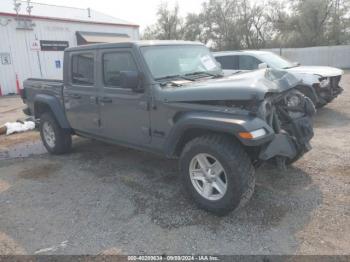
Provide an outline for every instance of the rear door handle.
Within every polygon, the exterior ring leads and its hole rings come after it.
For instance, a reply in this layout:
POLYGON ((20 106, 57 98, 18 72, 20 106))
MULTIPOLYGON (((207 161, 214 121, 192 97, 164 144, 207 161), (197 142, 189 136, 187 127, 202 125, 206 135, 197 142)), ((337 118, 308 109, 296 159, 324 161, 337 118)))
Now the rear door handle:
POLYGON ((71 94, 70 97, 74 99, 80 99, 81 97, 81 95, 75 94, 71 94))
POLYGON ((90 103, 93 104, 98 104, 98 98, 95 96, 90 96, 90 103))
POLYGON ((103 97, 99 99, 100 102, 105 103, 111 103, 114 101, 110 98, 106 97, 103 97))

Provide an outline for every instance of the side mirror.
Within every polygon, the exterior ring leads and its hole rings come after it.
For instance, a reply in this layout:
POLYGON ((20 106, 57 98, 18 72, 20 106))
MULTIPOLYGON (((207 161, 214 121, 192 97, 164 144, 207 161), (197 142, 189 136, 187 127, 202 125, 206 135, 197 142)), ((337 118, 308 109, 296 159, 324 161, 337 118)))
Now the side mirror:
POLYGON ((121 71, 120 74, 121 83, 121 87, 127 89, 131 89, 135 92, 143 92, 144 90, 142 86, 141 75, 139 72, 135 71, 121 71))
POLYGON ((264 69, 268 68, 268 65, 265 63, 260 63, 258 66, 259 69, 264 69))

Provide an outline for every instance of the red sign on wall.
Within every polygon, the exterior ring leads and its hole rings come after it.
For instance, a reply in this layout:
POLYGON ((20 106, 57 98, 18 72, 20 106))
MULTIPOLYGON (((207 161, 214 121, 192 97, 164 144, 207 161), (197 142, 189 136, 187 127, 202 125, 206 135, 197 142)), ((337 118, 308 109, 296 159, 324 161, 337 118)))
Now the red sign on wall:
POLYGON ((40 43, 38 40, 33 40, 35 41, 31 41, 30 45, 30 49, 34 51, 39 51, 41 50, 40 43))

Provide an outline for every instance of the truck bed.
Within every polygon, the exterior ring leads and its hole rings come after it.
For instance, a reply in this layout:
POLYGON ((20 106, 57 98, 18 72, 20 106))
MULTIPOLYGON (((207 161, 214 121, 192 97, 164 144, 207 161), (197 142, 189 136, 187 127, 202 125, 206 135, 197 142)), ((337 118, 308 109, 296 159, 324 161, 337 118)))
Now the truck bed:
POLYGON ((40 96, 47 95, 56 97, 63 105, 63 80, 47 79, 29 78, 23 82, 23 87, 24 87, 23 91, 21 95, 24 103, 28 104, 28 108, 24 111, 26 114, 33 115, 34 109, 34 101, 39 94, 40 96))

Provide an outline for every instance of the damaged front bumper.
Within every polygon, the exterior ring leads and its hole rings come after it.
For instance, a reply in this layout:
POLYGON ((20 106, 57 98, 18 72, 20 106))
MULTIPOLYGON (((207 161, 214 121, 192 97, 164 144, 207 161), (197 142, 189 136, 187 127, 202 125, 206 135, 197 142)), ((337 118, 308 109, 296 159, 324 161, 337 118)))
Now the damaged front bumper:
POLYGON ((259 157, 262 160, 268 160, 275 157, 282 157, 288 159, 294 159, 302 155, 312 149, 311 148, 310 141, 313 136, 313 130, 312 123, 310 118, 302 118, 297 120, 293 123, 296 133, 292 135, 288 133, 283 132, 276 134, 272 141, 268 144, 264 146, 263 150, 260 152, 259 157))
POLYGON ((339 84, 341 80, 341 75, 337 76, 336 76, 328 78, 321 78, 320 80, 320 84, 317 84, 314 86, 316 91, 317 92, 319 101, 318 100, 318 105, 324 105, 330 102, 343 92, 343 89, 339 84), (328 82, 327 83, 326 85, 322 85, 323 80, 324 81, 328 82))
POLYGON ((265 161, 274 158, 278 158, 279 161, 286 162, 290 162, 300 157, 311 149, 310 141, 314 135, 313 130, 313 116, 316 112, 312 101, 298 92, 293 90, 281 96, 275 97, 271 97, 269 101, 265 102, 262 106, 263 107, 260 111, 261 117, 264 117, 268 123, 273 129, 275 133, 274 139, 263 146, 259 154, 259 159, 265 161), (298 105, 288 105, 288 99, 299 99, 298 105))

